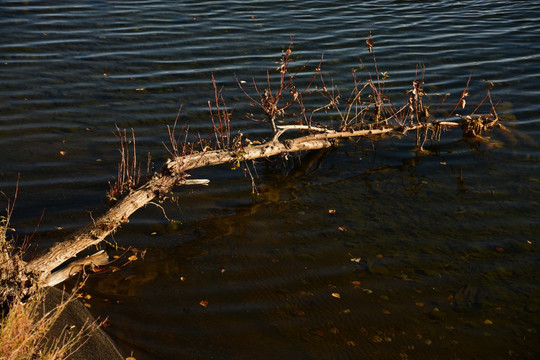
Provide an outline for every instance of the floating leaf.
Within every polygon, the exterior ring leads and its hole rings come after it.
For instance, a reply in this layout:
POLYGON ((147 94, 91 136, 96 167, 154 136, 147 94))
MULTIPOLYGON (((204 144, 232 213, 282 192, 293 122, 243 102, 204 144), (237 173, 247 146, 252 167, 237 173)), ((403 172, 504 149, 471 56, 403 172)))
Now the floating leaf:
POLYGON ((372 337, 371 340, 376 343, 379 343, 383 341, 382 337, 381 337, 377 335, 376 335, 372 337))
POLYGON ((374 42, 370 34, 370 37, 366 40, 366 44, 368 48, 368 52, 371 53, 373 49, 374 42))
POLYGON ((330 214, 335 214, 336 212, 336 210, 334 209, 329 209, 328 212, 330 214))
POLYGON ((133 255, 129 257, 128 260, 130 261, 134 261, 138 260, 138 257, 135 255, 133 255))
POLYGON ((484 321, 484 324, 489 325, 493 325, 493 322, 491 320, 487 319, 484 321))
POLYGON ((351 281, 352 285, 355 286, 361 286, 362 282, 361 284, 361 281, 358 281, 354 280, 356 281, 351 281))
POLYGON ((208 305, 208 301, 204 300, 201 300, 199 304, 201 306, 206 308, 208 305))
POLYGON ((340 294, 338 293, 332 293, 331 296, 335 298, 339 298, 337 299, 341 298, 340 294))

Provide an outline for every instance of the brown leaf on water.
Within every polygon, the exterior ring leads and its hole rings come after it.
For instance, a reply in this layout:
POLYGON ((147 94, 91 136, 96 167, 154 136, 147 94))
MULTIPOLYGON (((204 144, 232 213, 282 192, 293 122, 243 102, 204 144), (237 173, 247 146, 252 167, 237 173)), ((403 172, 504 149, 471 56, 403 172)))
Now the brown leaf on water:
POLYGON ((343 231, 343 232, 347 231, 345 227, 341 226, 337 228, 339 229, 337 230, 343 231))
POLYGON ((341 297, 339 293, 332 293, 331 295, 332 297, 340 299, 340 297, 341 297))
POLYGON ((208 306, 208 301, 204 300, 201 300, 199 304, 201 306, 205 308, 208 306))
POLYGON ((335 214, 336 212, 336 210, 334 209, 329 209, 328 212, 330 214, 335 214))
POLYGON ((372 40, 371 34, 367 40, 366 39, 366 44, 368 48, 368 52, 371 53, 373 49, 374 43, 373 38, 372 40))
POLYGON ((361 281, 351 281, 352 285, 355 286, 361 286, 362 282, 361 284, 361 281))
POLYGON ((65 151, 61 151, 59 152, 61 156, 65 156, 66 154, 66 152, 65 151))
POLYGON ((138 257, 135 255, 133 255, 129 257, 128 260, 130 261, 134 261, 138 260, 138 257))

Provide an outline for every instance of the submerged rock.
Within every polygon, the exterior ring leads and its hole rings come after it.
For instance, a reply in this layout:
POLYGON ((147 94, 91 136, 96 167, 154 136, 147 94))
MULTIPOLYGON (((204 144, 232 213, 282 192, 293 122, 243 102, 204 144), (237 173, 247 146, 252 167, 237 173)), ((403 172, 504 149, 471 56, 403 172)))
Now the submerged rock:
POLYGON ((456 292, 453 299, 454 301, 455 308, 459 310, 474 309, 481 308, 488 296, 488 291, 482 287, 471 285, 464 285, 456 292))

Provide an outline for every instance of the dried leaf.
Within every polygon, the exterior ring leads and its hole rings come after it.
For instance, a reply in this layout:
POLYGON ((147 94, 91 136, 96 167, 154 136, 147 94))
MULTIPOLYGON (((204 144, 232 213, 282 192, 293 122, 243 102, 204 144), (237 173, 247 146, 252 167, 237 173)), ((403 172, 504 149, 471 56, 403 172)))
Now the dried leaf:
POLYGON ((201 300, 199 304, 201 306, 206 308, 208 305, 208 301, 204 300, 201 300))
POLYGON ((332 293, 331 296, 335 298, 339 298, 337 299, 341 298, 341 295, 338 293, 332 293))
POLYGON ((135 255, 133 255, 129 257, 128 260, 130 261, 134 261, 138 260, 138 257, 135 255))
POLYGON ((366 40, 366 44, 368 48, 368 52, 371 53, 373 49, 374 42, 370 34, 370 37, 366 40))

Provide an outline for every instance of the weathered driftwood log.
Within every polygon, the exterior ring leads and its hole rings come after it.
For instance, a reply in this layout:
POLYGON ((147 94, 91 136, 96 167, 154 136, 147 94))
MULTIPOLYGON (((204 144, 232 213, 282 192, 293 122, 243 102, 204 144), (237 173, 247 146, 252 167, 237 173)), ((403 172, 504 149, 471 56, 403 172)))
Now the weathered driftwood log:
POLYGON ((68 264, 61 269, 56 271, 46 278, 46 282, 43 283, 43 286, 47 287, 54 286, 64 281, 68 278, 74 276, 83 271, 87 267, 91 268, 108 264, 109 260, 108 256, 104 250, 100 250, 94 254, 74 261, 68 264))
MULTIPOLYGON (((284 154, 321 149, 330 147, 336 139, 366 136, 378 136, 389 133, 403 134, 409 131, 424 129, 466 127, 462 124, 468 119, 462 119, 456 122, 433 122, 405 127, 388 127, 370 130, 342 131, 336 131, 317 128, 313 128, 317 133, 287 140, 279 141, 279 137, 285 130, 306 128, 296 126, 282 127, 271 141, 258 145, 243 146, 239 148, 207 151, 180 156, 170 160, 163 167, 162 171, 140 187, 132 191, 100 217, 83 228, 67 237, 62 241, 55 244, 42 255, 30 261, 26 267, 26 272, 37 275, 41 286, 48 286, 61 282, 72 273, 70 264, 62 273, 55 274, 51 272, 89 247, 98 244, 123 224, 128 222, 129 217, 136 211, 148 204, 156 198, 168 193, 175 187, 190 184, 207 184, 209 180, 186 180, 186 172, 192 169, 234 162, 251 160, 284 154)), ((485 129, 490 128, 497 124, 498 119, 496 114, 483 118, 482 125, 485 129)), ((97 265, 88 258, 86 263, 97 265)), ((105 261, 101 254, 100 265, 105 261)))

